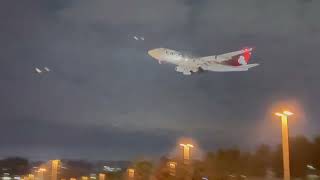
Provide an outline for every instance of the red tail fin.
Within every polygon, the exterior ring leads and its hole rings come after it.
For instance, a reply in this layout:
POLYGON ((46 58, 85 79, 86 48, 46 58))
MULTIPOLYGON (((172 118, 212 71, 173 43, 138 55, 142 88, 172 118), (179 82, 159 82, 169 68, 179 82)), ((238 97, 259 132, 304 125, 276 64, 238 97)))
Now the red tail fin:
POLYGON ((248 64, 250 60, 253 48, 244 48, 243 51, 244 51, 243 55, 244 61, 245 59, 246 64, 248 64))

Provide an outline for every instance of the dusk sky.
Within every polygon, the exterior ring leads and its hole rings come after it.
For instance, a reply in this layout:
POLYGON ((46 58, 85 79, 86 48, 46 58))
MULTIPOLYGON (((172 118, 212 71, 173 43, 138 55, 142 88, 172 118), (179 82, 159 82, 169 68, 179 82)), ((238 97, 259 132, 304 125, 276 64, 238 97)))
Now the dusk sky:
POLYGON ((204 152, 220 148, 237 147, 250 150, 262 143, 273 145, 280 143, 281 132, 279 120, 271 114, 276 104, 284 102, 295 110, 297 115, 290 127, 290 136, 302 134, 310 138, 320 132, 319 118, 320 66, 319 50, 320 46, 320 1, 314 0, 128 0, 34 0, 30 1, 2 0, 0 10, 0 157, 13 156, 22 156, 34 159, 73 158, 115 160, 133 159, 140 156, 159 157, 170 152, 175 148, 177 139, 183 136, 193 138, 204 152), (255 48, 251 62, 261 64, 247 72, 218 73, 212 72, 184 76, 175 71, 173 65, 160 65, 146 53, 149 49, 161 47, 190 52, 203 56, 215 55, 237 50, 248 46, 255 48), (34 67, 42 68, 48 66, 52 71, 41 75, 34 73, 34 67), (132 38, 136 35, 145 37, 145 41, 137 41, 132 38))

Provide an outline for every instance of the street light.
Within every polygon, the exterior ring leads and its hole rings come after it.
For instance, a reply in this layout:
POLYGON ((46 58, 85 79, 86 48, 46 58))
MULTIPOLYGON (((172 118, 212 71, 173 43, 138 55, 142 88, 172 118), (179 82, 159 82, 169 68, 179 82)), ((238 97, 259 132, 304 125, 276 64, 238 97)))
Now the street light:
POLYGON ((83 176, 82 175, 81 180, 87 180, 90 179, 86 176, 83 176))
POLYGON ((171 176, 175 176, 176 174, 176 169, 177 163, 172 161, 168 162, 169 169, 169 173, 171 176))
POLYGON ((289 111, 283 111, 282 113, 277 112, 275 115, 280 117, 282 122, 282 142, 283 160, 284 176, 284 180, 290 180, 290 166, 289 161, 290 163, 289 154, 289 144, 288 127, 288 116, 294 115, 293 114, 293 113, 289 111))
POLYGON ((38 172, 39 174, 39 179, 42 180, 44 179, 44 172, 48 171, 44 168, 39 168, 38 172))
POLYGON ((186 161, 190 160, 190 148, 191 148, 195 147, 191 144, 180 144, 181 147, 183 147, 183 159, 186 161))
POLYGON ((59 168, 60 160, 52 160, 51 163, 51 180, 58 180, 58 176, 57 178, 58 175, 58 172, 59 168))
POLYGON ((34 180, 34 175, 33 174, 29 174, 28 176, 28 180, 34 180))
POLYGON ((105 174, 100 173, 99 176, 99 180, 105 180, 105 174))
POLYGON ((44 168, 39 168, 39 171, 44 172, 47 170, 44 168))
POLYGON ((131 168, 127 170, 129 179, 133 179, 135 174, 135 170, 131 168))

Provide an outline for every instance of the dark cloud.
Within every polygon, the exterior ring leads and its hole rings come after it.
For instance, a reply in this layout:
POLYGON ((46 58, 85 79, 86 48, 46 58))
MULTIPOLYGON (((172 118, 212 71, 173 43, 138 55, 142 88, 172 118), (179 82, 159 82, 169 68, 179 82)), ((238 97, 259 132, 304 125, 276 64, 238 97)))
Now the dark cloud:
POLYGON ((132 1, 116 0, 106 1, 102 0, 56 1, 15 2, 7 0, 3 2, 0 8, 0 59, 2 63, 0 69, 0 102, 2 139, 8 148, 0 154, 5 155, 9 152, 21 153, 20 149, 22 145, 30 145, 30 151, 26 155, 36 158, 49 158, 55 156, 65 156, 94 158, 133 157, 140 153, 158 155, 171 148, 177 136, 190 136, 195 138, 206 150, 229 145, 249 146, 262 142, 276 143, 279 136, 277 129, 268 124, 267 113, 273 101, 296 99, 304 108, 308 123, 304 126, 299 123, 295 124, 292 133, 303 133, 311 135, 320 130, 315 127, 318 103, 316 97, 320 88, 317 82, 319 61, 317 51, 320 42, 318 1, 266 1, 246 0, 242 1, 228 0, 221 1, 195 0, 142 0, 132 1), (159 65, 146 54, 148 48, 165 47, 196 53, 205 56, 239 49, 245 46, 254 46, 256 50, 252 61, 262 64, 251 71, 242 73, 207 73, 186 77, 175 72, 172 65, 159 65), (33 73, 33 68, 47 66, 53 71, 41 77, 33 73), (145 36, 145 41, 135 41, 131 38, 135 35, 145 36), (272 136, 265 132, 267 128, 274 128, 272 136), (131 145, 130 152, 127 152, 126 145, 131 145), (116 149, 118 155, 109 155, 116 149), (37 156, 41 152, 50 152, 37 156))
POLYGON ((6 121, 1 122, 6 126, 1 126, 0 131, 0 139, 4 148, 0 155, 0 156, 17 155, 38 158, 59 158, 67 155, 70 158, 95 159, 104 158, 111 158, 115 160, 130 158, 135 155, 156 155, 160 153, 165 153, 169 151, 168 145, 174 146, 175 142, 173 137, 177 134, 165 130, 153 132, 148 130, 144 131, 125 131, 122 129, 112 126, 102 128, 97 126, 89 126, 83 127, 76 124, 63 124, 51 121, 49 122, 32 118, 24 117, 22 118, 9 119, 6 121), (128 152, 128 147, 134 147, 134 151, 128 152), (118 154, 114 152, 120 152, 124 154, 118 154), (138 144, 143 145, 144 146, 135 146, 138 144), (36 156, 38 152, 41 156, 36 156), (149 140, 153 138, 153 142, 149 140))

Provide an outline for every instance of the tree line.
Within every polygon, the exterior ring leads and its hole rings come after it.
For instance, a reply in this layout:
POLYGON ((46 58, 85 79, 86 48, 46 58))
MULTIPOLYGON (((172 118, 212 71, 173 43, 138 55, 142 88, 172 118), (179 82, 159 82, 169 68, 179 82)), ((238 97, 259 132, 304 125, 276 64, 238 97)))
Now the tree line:
MULTIPOLYGON (((283 176, 282 146, 279 145, 272 149, 269 145, 262 144, 253 152, 244 152, 237 148, 221 149, 214 152, 208 152, 203 160, 193 162, 193 172, 194 176, 208 177, 210 179, 230 179, 235 178, 244 179, 247 177, 265 177, 269 175, 276 177, 281 177, 283 176)), ((317 137, 311 140, 303 136, 299 136, 290 138, 289 142, 290 148, 290 157, 291 177, 306 177, 307 174, 315 174, 320 175, 320 136, 317 137)), ((177 172, 178 174, 179 169, 178 167, 177 172)))
MULTIPOLYGON (((171 168, 167 166, 169 162, 174 160, 166 157, 162 157, 159 162, 140 161, 132 162, 131 168, 135 168, 135 180, 147 180, 151 178, 158 179, 185 179, 187 176, 193 179, 200 179, 203 177, 220 180, 233 178, 260 177, 266 177, 270 173, 277 177, 281 177, 283 173, 282 156, 282 145, 272 148, 268 145, 263 144, 258 146, 256 150, 252 152, 246 152, 236 148, 220 149, 214 152, 208 152, 202 160, 197 160, 187 165, 183 163, 178 159, 174 159, 178 164, 173 173, 171 168)), ((290 150, 290 164, 292 177, 304 177, 308 174, 320 174, 320 136, 316 137, 311 140, 303 136, 298 136, 289 139, 290 150)), ((15 175, 24 175, 31 172, 33 164, 26 159, 17 157, 13 157, 0 160, 0 169, 1 173, 8 172, 15 175)), ((64 165, 68 167, 61 175, 74 177, 88 175, 94 171, 94 165, 88 162, 82 161, 63 161, 64 165)), ((126 175, 125 168, 123 171, 106 175, 111 179, 123 179, 126 175)))

